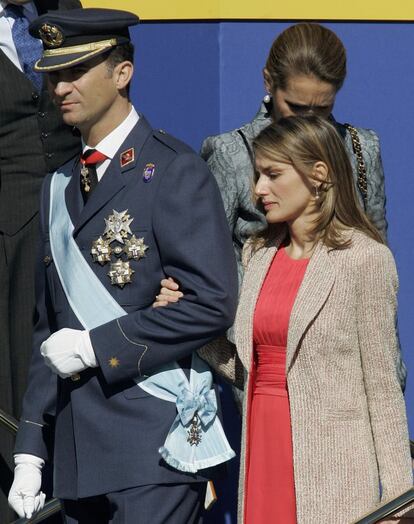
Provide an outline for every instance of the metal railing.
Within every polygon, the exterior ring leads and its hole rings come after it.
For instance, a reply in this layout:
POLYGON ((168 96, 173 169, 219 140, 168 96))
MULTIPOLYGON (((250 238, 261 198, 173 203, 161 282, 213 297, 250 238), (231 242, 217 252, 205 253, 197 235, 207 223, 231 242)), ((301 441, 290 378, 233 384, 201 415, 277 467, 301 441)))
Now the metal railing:
POLYGON ((353 523, 354 524, 374 524, 381 520, 391 516, 400 511, 410 504, 414 502, 414 487, 404 493, 388 502, 375 509, 375 510, 367 514, 353 523))
POLYGON ((11 433, 16 434, 18 429, 18 421, 13 417, 7 414, 7 413, 0 409, 0 425, 2 426, 11 432, 11 433))
POLYGON ((29 520, 25 518, 20 518, 14 521, 12 524, 38 524, 42 522, 47 518, 61 511, 61 505, 58 499, 52 499, 47 502, 42 510, 32 518, 29 520))
MULTIPOLYGON (((353 523, 354 524, 374 524, 383 519, 386 518, 403 509, 410 504, 414 502, 414 487, 392 500, 382 505, 353 523)), ((61 503, 56 499, 52 499, 47 502, 42 510, 36 516, 29 520, 22 518, 16 520, 13 524, 38 524, 42 522, 47 518, 57 513, 61 510, 61 503)), ((14 434, 16 434, 18 429, 18 421, 0 409, 0 426, 4 427, 14 434)), ((414 461, 414 441, 410 441, 411 455, 414 461)))

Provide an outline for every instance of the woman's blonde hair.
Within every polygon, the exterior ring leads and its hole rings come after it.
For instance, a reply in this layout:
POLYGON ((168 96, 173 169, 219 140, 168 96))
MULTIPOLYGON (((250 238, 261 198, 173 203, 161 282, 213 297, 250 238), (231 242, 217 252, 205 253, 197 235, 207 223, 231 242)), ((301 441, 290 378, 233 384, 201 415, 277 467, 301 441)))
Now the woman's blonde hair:
POLYGON ((326 82, 334 86, 336 92, 341 88, 346 76, 346 51, 341 41, 334 32, 325 27, 315 23, 300 23, 289 27, 280 34, 273 43, 269 52, 268 58, 265 66, 272 80, 272 89, 285 89, 290 77, 297 75, 312 75, 321 81, 326 82))
MULTIPOLYGON (((309 233, 311 238, 317 240, 321 239, 328 248, 341 249, 349 246, 349 238, 343 233, 351 228, 361 231, 379 242, 384 242, 379 232, 364 213, 359 202, 354 182, 351 164, 342 139, 333 125, 318 116, 295 116, 281 119, 263 130, 253 142, 255 156, 261 156, 276 161, 293 165, 301 175, 319 183, 319 197, 315 202, 319 209, 312 229, 309 233), (328 169, 326 179, 322 181, 313 175, 313 168, 318 161, 325 163, 328 169)), ((270 244, 280 230, 280 224, 270 224, 265 230, 258 234, 257 239, 261 243, 270 244)), ((256 201, 257 208, 264 212, 260 201, 256 201)), ((259 174, 255 173, 255 184, 259 174)))

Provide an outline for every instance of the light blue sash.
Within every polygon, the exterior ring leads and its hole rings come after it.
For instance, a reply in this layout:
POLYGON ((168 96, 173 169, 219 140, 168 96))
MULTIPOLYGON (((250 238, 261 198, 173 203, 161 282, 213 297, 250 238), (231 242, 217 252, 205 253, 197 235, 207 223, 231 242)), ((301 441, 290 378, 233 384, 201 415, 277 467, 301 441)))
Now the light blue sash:
MULTIPOLYGON (((229 445, 217 414, 217 399, 212 384, 212 375, 208 365, 193 352, 190 381, 176 362, 164 366, 147 378, 136 380, 138 386, 150 394, 160 399, 176 403, 178 413, 163 445, 158 452, 170 466, 181 471, 194 473, 201 469, 214 466, 232 458, 236 455, 229 445), (188 441, 190 429, 197 420, 198 429, 201 440, 193 445, 188 441)), ((84 328, 89 330, 127 314, 101 283, 83 256, 72 236, 74 228, 65 203, 65 190, 70 180, 70 175, 57 171, 52 177, 50 189, 50 203, 49 228, 52 256, 63 288, 71 308, 84 328)))

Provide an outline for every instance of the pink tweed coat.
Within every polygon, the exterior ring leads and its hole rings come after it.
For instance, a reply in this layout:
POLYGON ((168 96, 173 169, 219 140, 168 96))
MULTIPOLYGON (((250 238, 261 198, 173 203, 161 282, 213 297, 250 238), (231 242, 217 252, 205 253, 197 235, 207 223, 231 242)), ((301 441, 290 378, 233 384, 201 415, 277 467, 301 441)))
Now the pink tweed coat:
MULTIPOLYGON (((389 248, 353 230, 351 247, 341 250, 330 250, 320 242, 313 253, 294 304, 289 323, 286 370, 291 413, 294 471, 298 524, 349 524, 380 503, 409 489, 413 483, 405 405, 396 372, 397 343, 395 329, 396 297, 398 282, 394 260, 389 248), (382 495, 378 489, 381 481, 382 495)), ((236 354, 235 346, 222 337, 200 350, 200 354, 220 373, 233 382, 242 381, 243 374, 249 378, 252 361, 253 317, 258 294, 278 247, 262 248, 252 254, 248 244, 244 254, 247 262, 235 325, 236 354)), ((244 523, 243 493, 245 474, 246 428, 244 416, 239 491, 239 523, 244 523)), ((247 379, 245 399, 249 395, 247 379)))

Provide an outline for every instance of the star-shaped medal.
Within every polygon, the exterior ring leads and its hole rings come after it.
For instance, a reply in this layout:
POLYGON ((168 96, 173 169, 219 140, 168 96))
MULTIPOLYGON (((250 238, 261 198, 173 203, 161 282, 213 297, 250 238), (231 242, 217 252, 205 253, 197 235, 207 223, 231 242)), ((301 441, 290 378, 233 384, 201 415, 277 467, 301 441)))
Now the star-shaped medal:
POLYGON ((120 212, 113 210, 113 214, 108 217, 104 219, 106 226, 104 234, 110 243, 115 240, 122 244, 124 243, 124 238, 126 238, 128 234, 132 234, 130 227, 130 225, 133 221, 127 213, 128 209, 120 212))
POLYGON ((109 241, 105 240, 101 235, 100 237, 92 242, 91 252, 94 262, 98 262, 99 264, 103 265, 111 260, 111 249, 109 241))
POLYGON ((130 268, 129 261, 125 262, 121 260, 117 260, 116 262, 110 264, 110 270, 107 275, 111 278, 111 285, 117 285, 122 288, 123 288, 125 284, 130 283, 132 275, 135 271, 130 268))
POLYGON ((144 244, 144 238, 142 237, 137 239, 133 234, 129 239, 125 241, 124 251, 129 259, 139 260, 141 258, 145 257, 145 253, 148 248, 148 246, 144 244))

